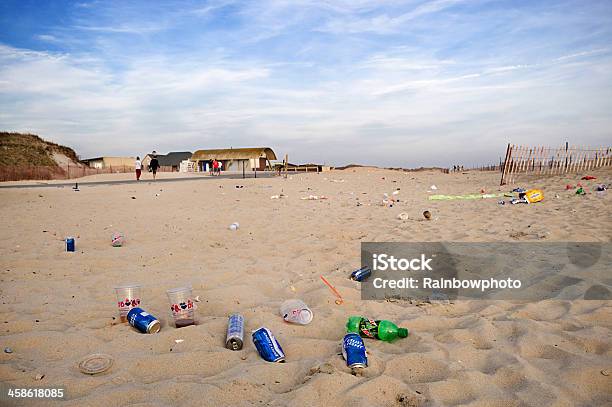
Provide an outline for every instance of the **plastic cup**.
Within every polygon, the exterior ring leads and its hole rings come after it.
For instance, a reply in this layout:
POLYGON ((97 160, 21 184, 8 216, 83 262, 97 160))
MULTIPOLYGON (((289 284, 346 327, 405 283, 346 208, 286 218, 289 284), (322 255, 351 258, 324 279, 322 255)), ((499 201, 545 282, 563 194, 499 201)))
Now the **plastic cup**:
POLYGON ((293 323, 304 325, 308 324, 312 321, 313 317, 313 313, 309 308, 303 301, 296 299, 290 299, 282 303, 280 307, 280 313, 284 320, 288 322, 293 323))
POLYGON ((117 298, 117 303, 119 310, 120 322, 127 322, 127 315, 132 308, 140 306, 141 300, 141 286, 137 285, 125 285, 123 286, 115 287, 115 290, 117 298))
POLYGON ((169 301, 172 315, 176 328, 179 328, 195 324, 195 304, 193 300, 191 287, 182 287, 173 289, 167 291, 169 301))

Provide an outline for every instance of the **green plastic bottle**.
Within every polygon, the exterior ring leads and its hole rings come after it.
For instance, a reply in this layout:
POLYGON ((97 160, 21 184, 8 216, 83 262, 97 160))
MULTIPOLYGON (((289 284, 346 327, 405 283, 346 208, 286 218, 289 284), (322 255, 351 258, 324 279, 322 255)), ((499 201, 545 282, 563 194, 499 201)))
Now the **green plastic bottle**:
POLYGON ((351 316, 348 320, 346 326, 348 332, 358 333, 360 336, 368 338, 373 338, 385 341, 390 342, 399 337, 403 338, 408 336, 408 329, 404 328, 400 328, 392 322, 385 320, 373 320, 359 316, 351 316))

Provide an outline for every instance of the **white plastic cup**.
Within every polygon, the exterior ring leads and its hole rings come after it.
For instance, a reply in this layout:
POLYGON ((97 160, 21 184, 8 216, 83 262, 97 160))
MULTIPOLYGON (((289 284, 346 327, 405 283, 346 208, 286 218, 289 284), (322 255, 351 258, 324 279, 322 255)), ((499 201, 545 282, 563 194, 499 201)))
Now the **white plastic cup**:
POLYGON ((280 313, 284 320, 287 322, 304 325, 308 324, 312 321, 313 317, 313 313, 309 308, 303 301, 296 299, 290 299, 282 303, 280 307, 280 313))
POLYGON ((141 302, 141 286, 137 285, 122 285, 124 286, 115 287, 115 290, 117 299, 117 303, 119 310, 119 314, 121 322, 127 322, 127 315, 131 309, 135 307, 139 307, 141 302))
POLYGON ((172 315, 176 328, 179 328, 195 324, 195 311, 196 307, 192 295, 192 287, 183 287, 172 289, 167 291, 169 301, 172 315))
POLYGON ((239 223, 237 222, 233 222, 235 223, 232 223, 229 227, 230 230, 235 231, 239 229, 239 223))

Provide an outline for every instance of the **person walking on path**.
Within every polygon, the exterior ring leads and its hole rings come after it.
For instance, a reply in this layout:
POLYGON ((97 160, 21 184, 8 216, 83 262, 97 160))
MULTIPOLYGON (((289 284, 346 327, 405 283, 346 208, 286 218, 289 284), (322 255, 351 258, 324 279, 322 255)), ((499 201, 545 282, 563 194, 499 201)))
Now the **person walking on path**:
POLYGON ((153 157, 151 160, 149 165, 153 174, 153 178, 155 181, 156 177, 157 170, 160 166, 157 157, 155 150, 153 153, 153 157))
POLYGON ((217 175, 217 174, 219 167, 219 163, 215 158, 213 161, 213 174, 216 175, 217 175))
POLYGON ((139 181, 141 174, 142 167, 142 163, 139 156, 136 157, 135 165, 135 169, 136 177, 137 181, 139 181))

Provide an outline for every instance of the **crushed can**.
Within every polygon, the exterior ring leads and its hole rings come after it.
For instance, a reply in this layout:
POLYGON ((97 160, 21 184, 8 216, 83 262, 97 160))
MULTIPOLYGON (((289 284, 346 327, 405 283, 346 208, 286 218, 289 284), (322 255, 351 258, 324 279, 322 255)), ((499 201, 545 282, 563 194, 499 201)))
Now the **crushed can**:
POLYGON ((156 333, 160 331, 161 327, 160 321, 152 315, 149 314, 141 308, 136 307, 131 309, 128 313, 127 317, 129 324, 138 330, 142 333, 156 333))
POLYGON ((244 319, 242 315, 238 314, 233 314, 229 316, 226 340, 226 348, 234 351, 243 349, 244 331, 244 319))
POLYGON ((261 327, 252 333, 252 339, 255 346, 261 357, 268 362, 285 362, 285 355, 280 345, 270 330, 264 327, 261 327))
POLYGON ((365 266, 361 268, 352 272, 350 278, 352 280, 361 282, 370 277, 372 273, 371 269, 367 266, 365 266))
POLYGON ((355 333, 347 333, 343 339, 342 348, 342 354, 349 368, 363 368, 367 367, 367 359, 365 345, 359 334, 355 333))

